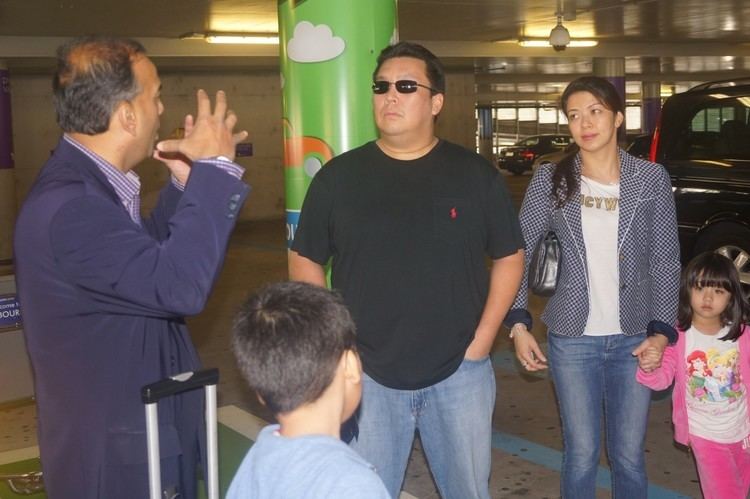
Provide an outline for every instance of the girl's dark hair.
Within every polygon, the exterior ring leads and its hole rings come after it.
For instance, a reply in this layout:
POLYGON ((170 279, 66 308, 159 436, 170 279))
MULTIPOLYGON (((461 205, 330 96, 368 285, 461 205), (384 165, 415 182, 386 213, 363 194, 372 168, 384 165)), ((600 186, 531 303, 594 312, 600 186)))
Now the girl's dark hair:
MULTIPOLYGON (((568 84, 561 97, 561 107, 566 116, 568 101, 571 95, 578 92, 587 92, 591 94, 613 113, 621 112, 624 116, 624 103, 616 88, 606 79, 595 76, 585 76, 577 79, 568 84)), ((567 155, 557 163, 552 179, 552 188, 551 195, 556 201, 557 207, 562 207, 579 189, 579 180, 576 176, 574 167, 577 150, 567 155)))
POLYGON ((690 302, 690 296, 691 290, 696 288, 711 287, 721 288, 730 293, 731 297, 727 306, 720 317, 723 326, 730 326, 727 334, 720 339, 735 341, 741 336, 743 326, 750 315, 750 307, 745 299, 738 272, 732 261, 723 255, 713 252, 704 252, 692 259, 682 273, 679 296, 678 325, 683 331, 690 328, 692 322, 693 312, 690 302))

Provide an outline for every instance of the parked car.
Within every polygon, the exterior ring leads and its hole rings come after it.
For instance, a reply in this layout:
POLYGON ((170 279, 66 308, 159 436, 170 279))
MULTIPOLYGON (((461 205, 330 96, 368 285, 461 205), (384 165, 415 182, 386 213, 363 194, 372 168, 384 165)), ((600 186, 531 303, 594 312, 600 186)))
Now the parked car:
POLYGON ((732 259, 741 273, 741 280, 750 295, 750 78, 706 83, 668 98, 663 107, 659 126, 656 131, 651 148, 650 159, 665 166, 670 174, 675 197, 682 256, 684 263, 700 252, 711 250, 717 251, 732 259))
MULTIPOLYGON (((642 158, 648 158, 650 151, 651 141, 654 134, 639 134, 628 138, 628 142, 626 149, 631 155, 642 158)), ((569 154, 574 154, 579 149, 576 143, 571 141, 563 150, 559 150, 539 156, 534 161, 532 165, 532 172, 534 172, 541 166, 551 163, 557 163, 569 154)))
POLYGON ((545 154, 538 157, 532 164, 532 172, 534 172, 541 166, 552 163, 556 164, 568 154, 574 154, 579 149, 576 143, 571 141, 564 149, 545 154))
POLYGON ((536 135, 528 137, 511 146, 501 149, 498 161, 498 167, 509 171, 517 175, 521 175, 526 171, 530 170, 535 159, 541 155, 556 151, 562 150, 572 142, 571 136, 560 134, 546 134, 544 135, 536 135))
POLYGON ((649 157, 653 134, 642 134, 631 138, 628 142, 626 149, 627 152, 636 157, 643 158, 647 158, 649 157))

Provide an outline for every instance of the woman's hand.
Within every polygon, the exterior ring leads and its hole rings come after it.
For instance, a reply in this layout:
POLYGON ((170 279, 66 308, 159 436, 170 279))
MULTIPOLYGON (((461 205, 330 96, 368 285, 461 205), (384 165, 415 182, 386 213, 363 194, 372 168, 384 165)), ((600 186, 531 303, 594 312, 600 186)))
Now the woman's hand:
POLYGON ((515 324, 511 330, 513 340, 517 358, 523 367, 528 371, 537 371, 547 369, 547 360, 534 337, 523 324, 515 324))
POLYGON ((667 337, 660 334, 656 334, 645 339, 631 354, 638 357, 639 366, 643 371, 648 373, 653 371, 661 366, 661 362, 664 351, 668 343, 667 337))

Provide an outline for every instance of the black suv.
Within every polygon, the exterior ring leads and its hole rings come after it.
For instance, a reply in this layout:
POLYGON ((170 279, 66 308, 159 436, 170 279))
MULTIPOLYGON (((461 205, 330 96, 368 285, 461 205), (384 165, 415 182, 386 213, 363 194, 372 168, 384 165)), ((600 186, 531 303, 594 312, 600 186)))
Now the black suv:
POLYGON ((549 134, 545 135, 534 135, 521 140, 511 146, 501 149, 498 159, 498 167, 509 171, 517 175, 521 175, 526 171, 531 169, 532 165, 537 157, 556 151, 562 150, 572 142, 572 138, 568 135, 556 134, 549 134))
POLYGON ((639 158, 647 158, 649 157, 653 134, 640 134, 628 139, 626 149, 627 152, 632 155, 639 158))
POLYGON ((675 197, 682 255, 684 263, 701 251, 716 250, 732 259, 740 271, 743 284, 750 293, 750 78, 706 83, 668 98, 663 107, 659 124, 651 146, 650 159, 665 166, 671 177, 675 197))

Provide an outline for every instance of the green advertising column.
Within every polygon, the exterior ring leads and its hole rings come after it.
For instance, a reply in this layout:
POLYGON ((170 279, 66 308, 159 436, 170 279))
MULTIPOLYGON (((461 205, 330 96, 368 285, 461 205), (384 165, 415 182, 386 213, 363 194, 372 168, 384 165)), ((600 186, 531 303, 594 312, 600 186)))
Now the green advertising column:
POLYGON ((376 138, 376 130, 372 114, 372 75, 379 52, 396 38, 396 0, 279 0, 280 61, 283 108, 287 243, 291 246, 305 194, 313 176, 332 157, 376 138))

